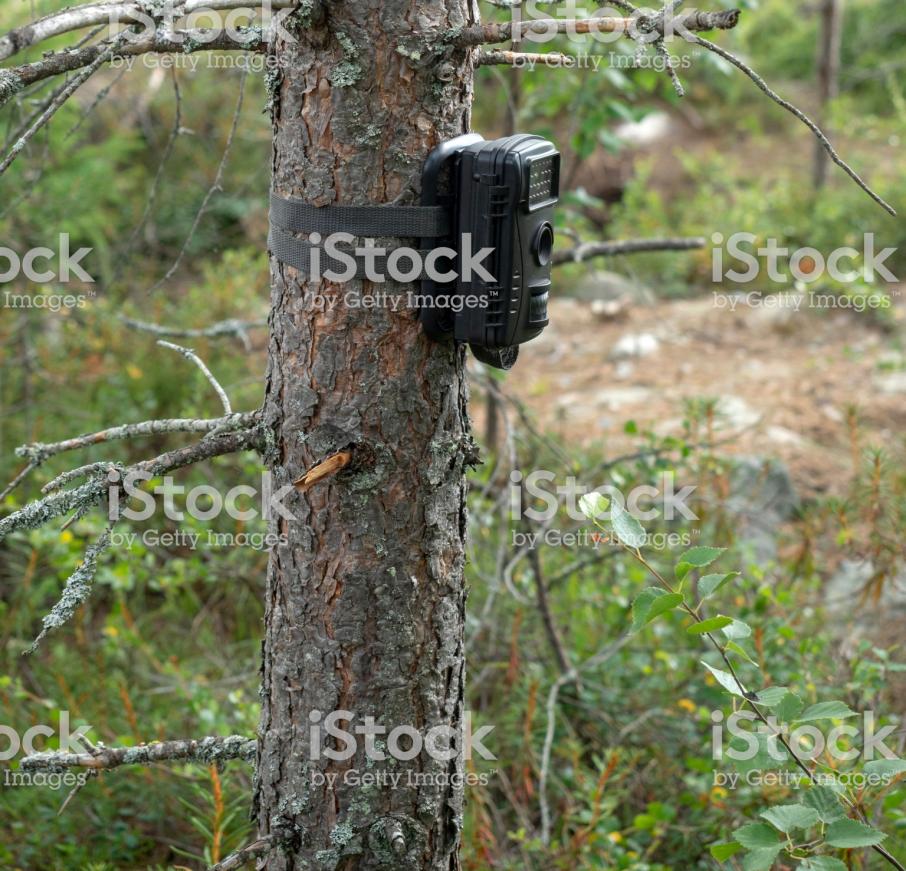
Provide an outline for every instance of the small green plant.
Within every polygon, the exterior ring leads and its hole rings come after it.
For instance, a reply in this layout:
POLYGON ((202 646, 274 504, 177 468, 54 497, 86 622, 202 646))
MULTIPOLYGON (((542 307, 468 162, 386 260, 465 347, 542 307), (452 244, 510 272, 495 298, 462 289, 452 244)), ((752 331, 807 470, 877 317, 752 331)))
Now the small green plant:
MULTIPOLYGON (((760 820, 735 829, 733 840, 712 845, 711 854, 722 862, 743 851, 743 871, 769 871, 782 853, 804 871, 846 871, 847 865, 832 853, 869 847, 891 866, 901 870, 905 867, 881 845, 887 835, 869 824, 864 790, 855 791, 838 783, 838 769, 811 757, 786 736, 784 728, 804 723, 844 720, 857 714, 842 701, 823 701, 806 707, 802 699, 786 687, 769 685, 755 691, 741 676, 743 668, 759 668, 754 657, 741 643, 754 634, 751 625, 726 614, 705 615, 707 600, 740 575, 737 571, 695 575, 718 560, 725 549, 698 545, 684 552, 676 564, 672 582, 641 553, 648 536, 638 520, 621 506, 596 492, 581 497, 581 512, 648 571, 658 583, 642 590, 633 601, 631 631, 636 632, 660 617, 678 611, 691 620, 685 632, 706 639, 724 668, 701 661, 708 673, 730 696, 734 705, 749 709, 765 730, 754 733, 758 750, 746 763, 747 770, 767 770, 778 757, 776 744, 782 748, 778 759, 799 770, 803 792, 802 802, 771 805, 759 813, 760 820), (609 510, 609 528, 599 520, 609 510)), ((906 760, 888 758, 864 763, 863 772, 886 783, 906 771, 906 760)), ((859 754, 846 751, 847 760, 859 754)))

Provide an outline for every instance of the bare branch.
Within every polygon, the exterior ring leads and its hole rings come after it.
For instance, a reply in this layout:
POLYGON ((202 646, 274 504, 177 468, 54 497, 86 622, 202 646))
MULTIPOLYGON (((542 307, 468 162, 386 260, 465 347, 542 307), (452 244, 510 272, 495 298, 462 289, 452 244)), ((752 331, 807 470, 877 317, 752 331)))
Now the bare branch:
POLYGON ((169 327, 120 316, 120 320, 129 327, 155 335, 177 338, 216 338, 224 336, 237 336, 247 351, 252 349, 248 334, 250 329, 263 327, 267 326, 267 319, 263 318, 249 321, 245 321, 238 319, 228 319, 217 322, 206 328, 189 328, 169 327))
POLYGON ((255 424, 258 419, 258 412, 246 412, 213 419, 156 419, 137 423, 121 425, 93 433, 86 434, 54 443, 32 443, 20 446, 15 451, 18 456, 27 457, 38 465, 56 454, 97 444, 124 439, 178 432, 210 433, 216 430, 226 431, 243 429, 255 424))
MULTIPOLYGON (((100 503, 106 494, 109 484, 105 477, 100 475, 75 488, 54 493, 40 500, 30 503, 18 511, 0 519, 0 541, 13 532, 25 529, 34 529, 53 519, 75 511, 84 512, 89 508, 100 503)), ((257 425, 248 429, 209 435, 198 443, 180 448, 124 468, 123 474, 147 472, 154 477, 217 456, 249 450, 262 450, 261 433, 257 425)))
POLYGON ((28 475, 38 464, 33 461, 31 461, 20 471, 0 493, 0 502, 2 502, 28 475))
POLYGON ((252 762, 255 756, 257 743, 255 739, 242 736, 234 735, 226 737, 212 737, 163 741, 131 747, 105 747, 101 744, 84 753, 51 751, 33 754, 24 758, 21 763, 22 770, 60 772, 73 768, 86 768, 96 770, 108 770, 126 765, 149 765, 159 762, 193 762, 207 765, 216 764, 234 759, 252 762))
MULTIPOLYGON (((4 173, 24 148, 28 142, 53 116, 77 89, 104 63, 109 59, 116 45, 111 43, 103 51, 99 52, 93 61, 64 87, 57 94, 47 107, 25 132, 15 141, 7 155, 0 163, 0 176, 4 173)), ((2 98, 2 84, 0 84, 0 98, 2 98)))
POLYGON ((553 265, 585 261, 595 257, 603 257, 646 252, 695 250, 704 247, 706 240, 700 237, 683 238, 645 239, 581 243, 571 248, 563 250, 555 250, 552 256, 553 265))
MULTIPOLYGON (((0 61, 5 60, 22 50, 48 39, 65 33, 96 25, 126 24, 130 23, 147 24, 151 17, 145 4, 118 0, 75 6, 50 14, 10 32, 0 38, 0 61)), ((176 21, 199 9, 209 9, 214 10, 255 8, 259 4, 245 0, 184 0, 184 2, 174 2, 170 11, 172 21, 176 21)), ((290 0, 271 0, 270 9, 290 8, 295 4, 290 0)))
POLYGON ((704 38, 691 33, 684 38, 713 52, 738 68, 754 82, 763 93, 798 119, 808 127, 834 162, 844 170, 856 184, 878 204, 893 216, 897 215, 896 210, 882 198, 874 192, 855 170, 840 157, 824 133, 812 120, 796 107, 773 91, 759 74, 730 52, 704 38))
POLYGON ((190 228, 187 236, 175 260, 162 278, 149 288, 148 293, 152 292, 172 277, 179 267, 199 225, 202 218, 206 212, 211 199, 216 192, 222 191, 221 183, 223 175, 231 150, 243 104, 247 73, 244 69, 240 80, 237 100, 230 128, 221 158, 212 184, 206 193, 190 228))
POLYGON ((193 350, 164 340, 158 340, 157 344, 163 347, 169 348, 178 352, 198 366, 219 397, 223 407, 225 416, 232 416, 233 413, 229 399, 225 391, 206 365, 194 352, 193 350))
POLYGON ((718 12, 705 12, 691 11, 674 15, 637 16, 621 18, 602 17, 582 19, 530 19, 517 22, 487 23, 466 28, 456 37, 456 44, 465 47, 513 41, 518 42, 532 35, 611 33, 622 33, 629 34, 634 31, 663 35, 685 30, 692 32, 735 28, 741 15, 738 9, 718 12))
MULTIPOLYGON (((117 47, 100 61, 99 65, 111 60, 151 53, 173 53, 178 54, 205 51, 237 50, 263 53, 267 48, 269 33, 258 28, 240 29, 233 31, 222 31, 180 30, 163 33, 155 32, 134 41, 129 41, 117 47)), ((111 47, 102 43, 74 51, 63 51, 50 54, 45 59, 13 68, 0 70, 0 107, 25 86, 58 75, 92 65, 111 47)))

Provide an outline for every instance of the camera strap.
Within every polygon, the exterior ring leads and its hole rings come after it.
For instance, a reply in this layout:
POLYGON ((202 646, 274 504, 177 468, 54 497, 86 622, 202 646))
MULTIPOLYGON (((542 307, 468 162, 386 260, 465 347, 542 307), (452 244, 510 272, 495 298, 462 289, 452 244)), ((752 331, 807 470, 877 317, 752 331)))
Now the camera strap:
MULTIPOLYGON (((382 205, 354 206, 315 206, 296 199, 284 198, 271 194, 269 250, 280 261, 306 274, 311 274, 313 249, 318 249, 318 264, 321 275, 326 271, 343 272, 348 268, 348 264, 328 255, 321 245, 294 237, 294 233, 320 233, 322 237, 341 232, 364 238, 393 237, 426 239, 447 237, 451 231, 451 221, 448 209, 441 206, 404 206, 382 205)), ((367 278, 364 258, 355 254, 355 246, 337 244, 336 248, 356 260, 355 279, 367 278)), ((393 252, 392 248, 383 255, 373 257, 375 273, 387 275, 387 262, 393 252)), ((432 249, 417 249, 422 265, 432 249)), ((411 279, 416 282, 425 276, 424 264, 421 271, 411 279)))

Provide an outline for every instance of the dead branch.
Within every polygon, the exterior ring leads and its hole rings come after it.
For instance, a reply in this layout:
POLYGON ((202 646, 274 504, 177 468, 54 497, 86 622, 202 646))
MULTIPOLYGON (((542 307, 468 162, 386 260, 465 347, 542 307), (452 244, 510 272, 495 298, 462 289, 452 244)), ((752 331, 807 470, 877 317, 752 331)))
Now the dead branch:
POLYGON ((172 277, 178 269, 214 194, 222 191, 221 183, 224 171, 231 151, 243 105, 247 71, 244 70, 240 78, 237 100, 223 152, 215 174, 214 180, 204 197, 183 244, 174 261, 163 277, 156 282, 149 288, 148 293, 153 292, 172 277))
POLYGON ((108 770, 127 765, 149 765, 160 762, 192 762, 206 765, 217 764, 234 759, 252 762, 256 754, 257 740, 243 736, 234 735, 226 737, 206 737, 202 739, 186 739, 157 742, 130 747, 106 747, 100 744, 83 753, 50 751, 33 754, 24 758, 21 763, 22 770, 60 772, 73 768, 86 768, 94 770, 108 770))
MULTIPOLYGON (((98 65, 114 60, 149 53, 189 53, 206 50, 211 51, 235 50, 254 52, 264 52, 267 48, 269 33, 258 28, 237 29, 235 34, 227 31, 180 30, 167 32, 157 32, 115 47, 98 65)), ((109 44, 100 43, 77 50, 52 53, 42 60, 7 69, 0 69, 0 107, 24 87, 51 77, 92 65, 111 48, 109 44)))
MULTIPOLYGON (((75 6, 50 14, 9 32, 0 38, 0 62, 25 49, 56 36, 96 25, 115 24, 147 24, 151 17, 145 4, 112 0, 105 2, 75 6)), ((255 9, 258 4, 249 0, 185 0, 174 3, 169 11, 171 20, 175 22, 197 10, 255 9)), ((295 4, 290 0, 271 0, 270 9, 281 9, 290 8, 295 4)))
POLYGON ((305 493, 320 481, 335 474, 351 463, 352 455, 352 450, 346 449, 331 456, 322 461, 304 473, 300 478, 293 482, 293 486, 300 492, 305 493))
POLYGON ((739 9, 717 12, 690 11, 669 16, 660 15, 617 18, 602 17, 583 19, 533 19, 517 22, 489 23, 465 28, 456 39, 457 46, 468 47, 512 41, 518 42, 534 35, 612 33, 630 33, 634 30, 663 36, 686 30, 693 32, 735 28, 738 23, 740 14, 739 9))
POLYGON ((93 583, 97 570, 97 560, 110 544, 112 525, 108 525, 104 532, 96 542, 87 547, 83 561, 67 580, 59 600, 42 620, 42 629, 24 654, 30 654, 34 652, 45 637, 52 631, 62 626, 72 618, 79 606, 85 602, 91 594, 93 583))
POLYGON ((504 65, 519 67, 533 67, 537 66, 550 67, 560 67, 567 68, 575 66, 576 62, 572 56, 552 52, 544 53, 528 53, 507 51, 478 52, 475 61, 477 66, 504 65))
POLYGON ((258 411, 233 414, 215 419, 156 419, 130 424, 121 425, 104 430, 79 436, 53 443, 31 443, 18 447, 15 452, 17 456, 24 457, 39 465, 56 454, 102 443, 119 440, 177 432, 196 433, 210 433, 216 430, 227 431, 245 429, 257 423, 258 411))
POLYGON ((739 69, 756 84, 758 88, 772 100, 790 113, 808 127, 831 158, 869 197, 893 216, 897 215, 896 210, 868 186, 868 185, 854 169, 840 157, 822 130, 807 116, 795 106, 780 96, 770 88, 761 76, 736 56, 712 42, 706 39, 690 33, 684 38, 718 55, 739 69))
POLYGON ((233 414, 230 401, 224 389, 217 380, 210 370, 197 354, 191 349, 163 340, 158 340, 157 344, 163 347, 169 348, 178 352, 195 364, 202 372, 217 394, 222 404, 225 416, 231 417, 233 414))
MULTIPOLYGON (((263 447, 261 433, 257 424, 251 428, 211 435, 197 443, 174 450, 122 469, 124 477, 132 473, 145 473, 156 476, 218 456, 249 450, 261 451, 263 447)), ((35 529, 53 519, 77 511, 84 511, 100 503, 106 494, 109 483, 104 475, 98 475, 76 488, 55 493, 33 502, 7 516, 0 519, 0 541, 13 532, 21 530, 35 529)))
POLYGON ((240 340, 247 351, 252 349, 247 331, 267 326, 267 318, 246 321, 235 319, 228 319, 217 322, 206 328, 191 328, 169 327, 120 316, 120 320, 129 327, 161 337, 184 338, 217 338, 225 336, 235 336, 240 340))

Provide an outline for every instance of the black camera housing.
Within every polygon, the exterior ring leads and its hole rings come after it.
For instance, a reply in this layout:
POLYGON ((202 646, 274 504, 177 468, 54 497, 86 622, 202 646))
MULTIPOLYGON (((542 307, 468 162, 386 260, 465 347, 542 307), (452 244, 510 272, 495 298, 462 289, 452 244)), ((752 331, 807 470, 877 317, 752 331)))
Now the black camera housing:
POLYGON ((457 278, 447 284, 423 278, 422 293, 436 300, 458 297, 461 305, 446 307, 434 305, 421 308, 420 320, 430 337, 468 343, 477 358, 497 368, 510 368, 515 361, 519 345, 536 337, 548 325, 547 306, 551 284, 551 258, 553 246, 553 211, 559 196, 560 155, 552 143, 536 135, 521 134, 485 142, 478 134, 468 134, 439 145, 429 156, 423 172, 422 205, 446 205, 451 211, 451 237, 424 241, 428 247, 448 246, 459 252, 454 264, 457 278), (460 260, 464 234, 470 234, 473 253, 487 247, 494 250, 481 263, 495 279, 489 282, 474 274, 465 279, 460 260))

